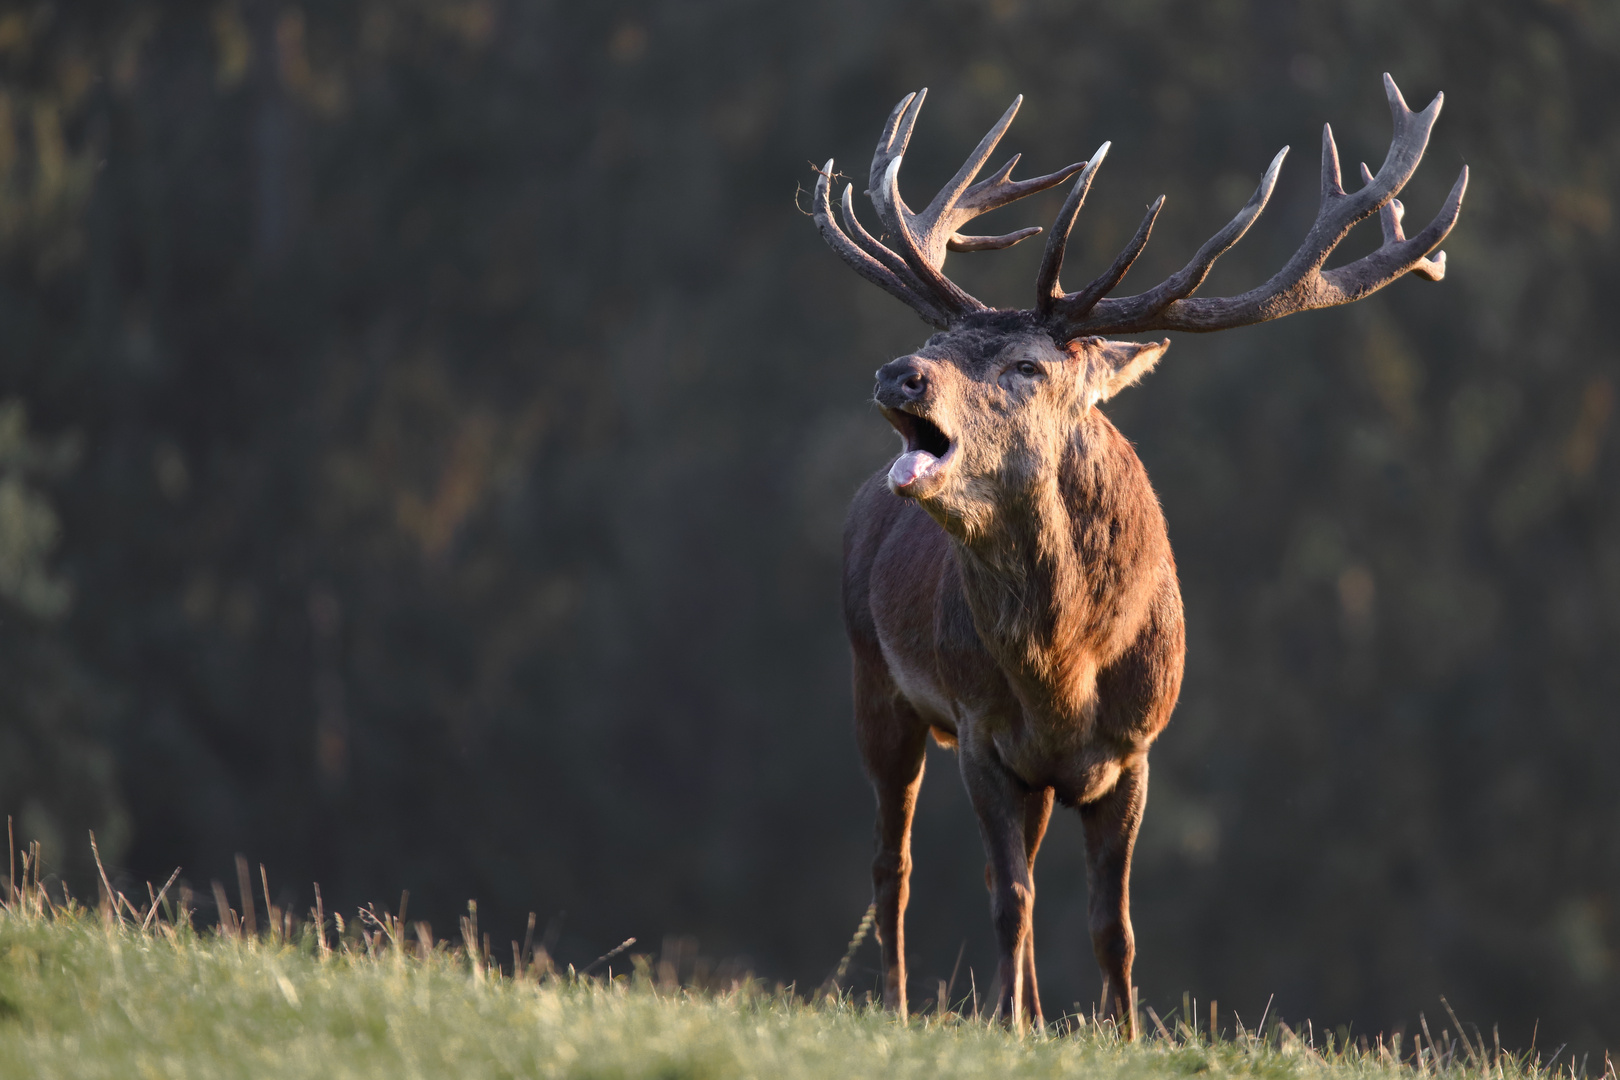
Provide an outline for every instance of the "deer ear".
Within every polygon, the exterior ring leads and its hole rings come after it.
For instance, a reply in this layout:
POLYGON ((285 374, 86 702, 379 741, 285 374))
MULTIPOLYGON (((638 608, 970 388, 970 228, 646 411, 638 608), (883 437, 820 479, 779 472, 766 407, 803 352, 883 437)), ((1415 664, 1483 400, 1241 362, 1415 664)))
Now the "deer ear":
POLYGON ((1097 401, 1105 401, 1136 382, 1153 368, 1170 344, 1169 340, 1145 343, 1114 341, 1089 336, 1069 342, 1064 348, 1077 359, 1084 356, 1096 360, 1099 378, 1094 390, 1097 401))

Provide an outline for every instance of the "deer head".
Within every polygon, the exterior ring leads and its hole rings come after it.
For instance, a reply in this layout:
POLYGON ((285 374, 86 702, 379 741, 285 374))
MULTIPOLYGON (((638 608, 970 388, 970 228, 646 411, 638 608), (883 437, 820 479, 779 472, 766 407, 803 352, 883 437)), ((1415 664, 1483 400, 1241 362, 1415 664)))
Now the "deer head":
POLYGON ((1169 344, 1110 341, 1091 335, 1059 344, 1029 312, 978 312, 964 317, 955 329, 934 336, 918 350, 877 370, 876 400, 905 443, 888 474, 890 489, 917 502, 948 530, 963 539, 984 535, 1006 501, 1035 499, 1056 480, 1058 464, 1093 407, 1138 380, 1152 368, 1169 344))
POLYGON ((1363 163, 1359 191, 1345 192, 1331 128, 1324 125, 1319 215, 1297 252, 1269 281, 1237 297, 1191 298, 1218 258, 1238 241, 1263 211, 1289 148, 1274 156, 1249 202, 1180 271, 1138 296, 1111 297, 1147 241, 1165 197, 1154 200, 1132 239, 1107 270, 1075 293, 1059 284, 1067 239, 1109 143, 1085 161, 1034 179, 1012 181, 1017 154, 988 179, 973 183, 1022 104, 1019 97, 924 210, 914 213, 899 193, 898 173, 927 90, 904 97, 888 118, 873 158, 867 191, 889 244, 872 237, 856 218, 852 183, 843 189, 841 227, 831 213, 832 160, 818 174, 812 214, 825 239, 856 271, 900 299, 941 330, 920 349, 878 370, 877 400, 906 443, 888 475, 892 491, 917 500, 948 528, 972 530, 998 486, 1011 491, 1031 481, 1073 435, 1091 408, 1146 374, 1170 343, 1107 342, 1099 334, 1162 331, 1212 332, 1360 299, 1409 272, 1436 282, 1444 276, 1445 253, 1429 256, 1456 222, 1469 175, 1464 167, 1438 216, 1416 236, 1405 237, 1398 193, 1417 169, 1444 95, 1414 114, 1387 73, 1383 78, 1395 130, 1387 156, 1376 175, 1363 163), (964 235, 959 229, 985 212, 1063 182, 1076 177, 1047 240, 1032 309, 992 310, 947 279, 942 269, 947 252, 1006 248, 1042 231, 1037 226, 998 236, 964 235), (1384 239, 1378 250, 1343 267, 1324 271, 1325 260, 1355 224, 1377 213, 1384 239))

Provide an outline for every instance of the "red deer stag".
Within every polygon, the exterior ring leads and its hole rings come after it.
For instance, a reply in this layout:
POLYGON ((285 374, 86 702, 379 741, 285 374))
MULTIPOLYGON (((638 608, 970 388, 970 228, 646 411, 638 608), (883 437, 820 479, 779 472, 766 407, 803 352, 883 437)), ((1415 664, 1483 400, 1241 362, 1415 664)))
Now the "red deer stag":
POLYGON ((1013 181, 1016 155, 988 179, 973 183, 1020 107, 1015 101, 928 207, 915 213, 901 197, 897 176, 926 91, 906 96, 887 119, 872 162, 868 191, 887 243, 869 234, 856 217, 851 184, 842 190, 842 229, 831 210, 832 160, 818 173, 812 214, 825 240, 861 275, 908 304, 940 332, 876 372, 876 402, 903 440, 902 453, 855 495, 845 532, 844 603, 851 648, 858 745, 878 802, 873 880, 888 1009, 907 1014, 903 919, 909 892, 911 820, 923 773, 926 735, 958 748, 961 773, 981 829, 999 958, 997 1012, 1016 1029, 1042 1023, 1032 945, 1033 865, 1055 800, 1078 809, 1085 832, 1090 935, 1103 980, 1102 1009, 1128 1037, 1135 1037, 1128 867, 1147 795, 1147 752, 1177 703, 1184 658, 1183 604, 1161 508, 1132 446, 1096 407, 1147 374, 1170 343, 1106 341, 1107 333, 1221 330, 1357 300, 1410 272, 1437 282, 1444 275, 1444 253, 1428 257, 1457 220, 1468 177, 1464 167, 1437 219, 1408 239, 1398 194, 1418 167, 1443 97, 1414 114, 1386 74, 1394 138, 1376 176, 1363 165, 1361 190, 1346 192, 1330 127, 1323 127, 1320 211, 1298 252, 1269 281, 1236 297, 1191 298, 1217 259, 1242 237, 1267 204, 1287 149, 1275 155, 1250 201, 1179 272, 1138 296, 1109 297, 1141 251, 1164 200, 1155 200, 1130 242, 1104 273, 1074 293, 1058 284, 1067 239, 1108 143, 1086 161, 1037 178, 1013 181), (1047 240, 1032 310, 990 309, 943 275, 946 252, 1003 249, 1041 231, 1032 227, 999 236, 963 235, 959 230, 978 215, 1061 183, 1078 173, 1047 240), (1384 242, 1374 253, 1332 270, 1323 264, 1353 225, 1379 213, 1384 242))

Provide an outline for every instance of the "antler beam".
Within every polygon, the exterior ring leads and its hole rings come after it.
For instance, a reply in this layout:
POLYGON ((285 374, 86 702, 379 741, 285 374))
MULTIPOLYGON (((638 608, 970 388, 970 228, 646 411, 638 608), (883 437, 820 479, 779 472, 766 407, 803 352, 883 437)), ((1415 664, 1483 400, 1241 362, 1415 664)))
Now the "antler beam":
POLYGON ((1207 332, 1267 321, 1296 312, 1353 302, 1409 272, 1438 282, 1445 272, 1444 252, 1428 257, 1456 223, 1469 174, 1465 165, 1438 216, 1417 235, 1406 239, 1400 225, 1405 211, 1394 197, 1415 173, 1444 100, 1441 93, 1422 112, 1412 113, 1390 75, 1383 75, 1394 127, 1390 149, 1376 176, 1362 165, 1363 188, 1350 194, 1342 187, 1339 161, 1330 126, 1324 125, 1320 208, 1315 222, 1294 257, 1265 284, 1235 297, 1190 298, 1218 257, 1240 239, 1268 202, 1287 148, 1274 157, 1255 193, 1235 218, 1200 249, 1185 268, 1146 293, 1124 298, 1106 298, 1144 245, 1163 198, 1154 204, 1134 238, 1109 271, 1077 293, 1063 294, 1057 283, 1066 239, 1090 181, 1089 168, 1076 184, 1051 234, 1037 287, 1037 310, 1060 341, 1091 334, 1146 332, 1164 330, 1207 332), (1384 240, 1379 250, 1344 267, 1323 271, 1325 260, 1356 223, 1379 212, 1384 240))

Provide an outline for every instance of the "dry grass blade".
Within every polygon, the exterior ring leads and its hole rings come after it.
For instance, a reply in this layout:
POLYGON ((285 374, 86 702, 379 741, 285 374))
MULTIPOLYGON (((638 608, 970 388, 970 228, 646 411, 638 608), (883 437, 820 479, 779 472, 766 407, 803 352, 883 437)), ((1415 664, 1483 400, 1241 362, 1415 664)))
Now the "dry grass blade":
POLYGON ((390 944, 397 948, 399 943, 394 931, 393 925, 394 921, 393 916, 386 912, 379 916, 372 905, 368 906, 359 910, 359 915, 362 921, 368 921, 377 928, 388 940, 390 944))
POLYGON ((536 913, 532 911, 528 913, 526 929, 520 955, 520 968, 526 972, 532 964, 534 956, 534 939, 537 920, 536 913))
POLYGON ((276 908, 271 899, 266 868, 262 862, 259 866, 262 886, 266 907, 266 914, 267 928, 271 942, 278 942, 280 933, 279 921, 276 908))
POLYGON ((954 988, 954 982, 958 975, 963 957, 965 953, 966 939, 964 938, 960 944, 958 953, 945 989, 945 999, 947 1003, 954 988))
POLYGON ((212 892, 216 907, 216 915, 219 932, 228 938, 234 938, 239 936, 239 930, 234 911, 229 905, 228 898, 225 888, 221 882, 214 880, 211 884, 212 892))
POLYGON ((613 949, 600 956, 580 972, 581 976, 588 975, 598 967, 610 961, 634 945, 637 940, 634 936, 626 939, 613 949))
POLYGON ((1167 1044, 1173 1044, 1174 1040, 1156 1012, 1151 1006, 1145 1006, 1145 1011, 1162 1039, 1167 1044))
MULTIPOLYGON (((467 904, 468 914, 459 921, 466 954, 472 959, 476 971, 480 965, 479 938, 476 901, 470 899, 467 904)), ((404 898, 402 897, 402 912, 404 909, 404 898)))
POLYGON ((430 924, 425 921, 417 921, 414 926, 418 944, 418 955, 425 960, 434 952, 434 940, 430 924))
POLYGON ((1478 1055, 1469 1039, 1465 1027, 1445 997, 1441 995, 1439 999, 1458 1030, 1459 1036, 1467 1053, 1470 1064, 1476 1068, 1483 1069, 1486 1055, 1482 1037, 1478 1055))
POLYGON ((102 901, 111 912, 113 918, 119 917, 119 911, 117 895, 112 888, 102 862, 94 833, 92 829, 89 833, 89 842, 103 892, 102 901))
POLYGON ((840 960, 830 981, 832 988, 836 988, 846 974, 855 955, 874 924, 876 911, 875 900, 867 909, 848 945, 845 954, 840 960))
MULTIPOLYGON (((105 891, 105 898, 110 908, 112 918, 121 920, 123 910, 128 910, 132 920, 140 921, 142 916, 127 899, 123 894, 112 889, 107 875, 102 863, 93 830, 89 834, 90 844, 102 887, 105 891)), ((35 873, 37 885, 38 870, 36 865, 35 873)))
POLYGON ((314 885, 315 904, 313 910, 315 917, 315 931, 319 956, 324 960, 330 956, 331 950, 326 938, 324 905, 320 887, 317 881, 314 885))
POLYGON ((141 928, 143 932, 149 930, 153 918, 160 904, 168 890, 177 879, 181 871, 181 867, 176 867, 163 887, 158 891, 151 904, 146 916, 142 921, 141 928))
POLYGON ((251 877, 247 860, 242 854, 238 853, 235 857, 235 861, 238 880, 239 896, 241 904, 241 932, 244 937, 257 937, 257 919, 252 892, 251 877))

